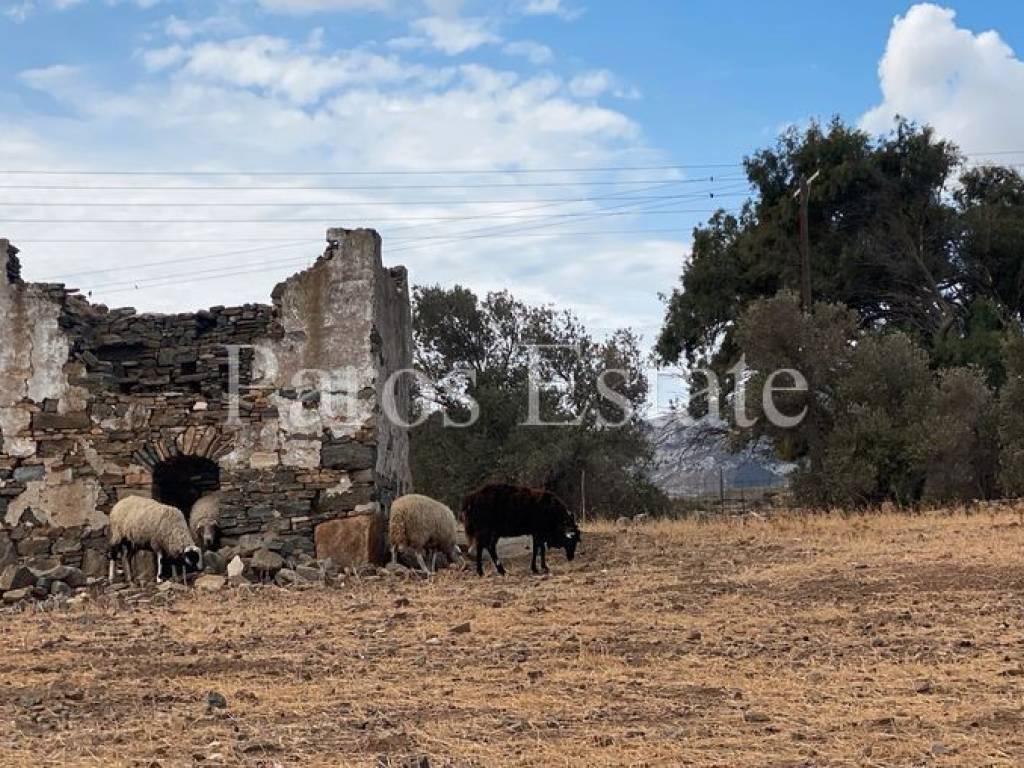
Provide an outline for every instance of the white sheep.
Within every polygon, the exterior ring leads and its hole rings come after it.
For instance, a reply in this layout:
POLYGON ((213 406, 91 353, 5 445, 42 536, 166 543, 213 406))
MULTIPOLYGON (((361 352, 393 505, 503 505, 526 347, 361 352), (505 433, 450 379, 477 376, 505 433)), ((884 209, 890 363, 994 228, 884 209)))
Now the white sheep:
POLYGON ((220 492, 213 492, 202 497, 193 504, 189 516, 189 526, 195 540, 204 550, 211 550, 215 546, 218 531, 220 492))
POLYGON ((413 551, 421 568, 428 574, 436 563, 436 552, 444 552, 452 562, 462 559, 457 543, 457 527, 454 513, 444 504, 421 494, 406 494, 395 500, 391 505, 389 525, 389 534, 392 560, 397 560, 398 553, 405 550, 413 551), (423 555, 428 550, 432 551, 431 568, 427 568, 423 555))
POLYGON ((144 497, 132 496, 121 500, 114 505, 109 518, 108 539, 109 580, 113 582, 116 556, 120 553, 124 561, 125 577, 132 582, 130 560, 136 550, 145 549, 155 552, 157 561, 156 574, 159 582, 164 557, 170 559, 172 580, 178 565, 182 566, 182 581, 185 576, 185 565, 197 570, 202 568, 202 557, 200 549, 195 544, 183 513, 178 509, 144 497))

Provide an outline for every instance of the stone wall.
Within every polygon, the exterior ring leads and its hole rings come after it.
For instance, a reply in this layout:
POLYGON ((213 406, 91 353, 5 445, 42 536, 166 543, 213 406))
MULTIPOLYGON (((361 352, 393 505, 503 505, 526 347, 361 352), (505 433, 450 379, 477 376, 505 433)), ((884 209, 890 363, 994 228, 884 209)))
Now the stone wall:
MULTIPOLYGON (((382 268, 380 236, 369 230, 329 230, 327 250, 315 265, 275 287, 272 304, 213 308, 192 314, 155 315, 94 305, 63 285, 22 283, 16 249, 0 239, 0 255, 6 266, 0 277, 0 564, 22 560, 40 569, 60 562, 99 576, 104 567, 107 512, 120 497, 154 492, 153 473, 189 456, 188 465, 209 464, 220 477, 223 543, 230 547, 247 537, 286 557, 314 551, 314 528, 326 521, 362 515, 375 519, 374 532, 389 500, 409 487, 407 435, 380 417, 382 388, 392 370, 411 366, 411 327, 405 270, 382 268), (230 397, 232 375, 237 375, 241 394, 230 397)), ((397 390, 399 407, 408 410, 408 382, 397 390)))

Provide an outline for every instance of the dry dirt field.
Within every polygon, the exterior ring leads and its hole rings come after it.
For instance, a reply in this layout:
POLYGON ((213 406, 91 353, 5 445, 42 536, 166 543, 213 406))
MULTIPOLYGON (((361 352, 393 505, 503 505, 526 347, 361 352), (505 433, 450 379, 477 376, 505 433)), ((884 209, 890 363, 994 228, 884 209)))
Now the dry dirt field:
POLYGON ((1016 513, 1005 510, 972 514, 781 517, 767 522, 655 523, 620 532, 610 525, 585 528, 582 553, 571 565, 553 553, 551 578, 531 577, 526 556, 511 559, 508 579, 445 571, 429 581, 379 577, 329 589, 283 590, 265 587, 127 601, 104 598, 63 613, 0 613, 0 765, 413 766, 500 766, 809 766, 1024 765, 1024 530, 1016 513), (210 690, 225 696, 227 708, 206 707, 210 690))

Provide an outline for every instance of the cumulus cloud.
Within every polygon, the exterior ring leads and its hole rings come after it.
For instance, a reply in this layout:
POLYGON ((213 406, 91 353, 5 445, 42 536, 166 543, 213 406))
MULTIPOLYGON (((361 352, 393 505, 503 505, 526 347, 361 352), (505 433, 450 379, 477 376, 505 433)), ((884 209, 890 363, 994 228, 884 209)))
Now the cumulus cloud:
POLYGON ((569 89, 572 94, 581 98, 595 98, 607 94, 620 98, 638 98, 639 94, 635 89, 624 85, 614 74, 606 69, 588 71, 576 76, 569 81, 569 89))
POLYGON ((527 15, 552 15, 557 16, 566 20, 573 20, 582 15, 582 9, 576 8, 570 8, 565 5, 562 0, 523 0, 521 7, 522 12, 527 15))
POLYGON ((535 65, 540 65, 550 62, 554 57, 553 51, 547 46, 533 41, 525 40, 510 42, 504 46, 503 51, 507 55, 525 58, 531 63, 535 65))
POLYGON ((485 45, 501 42, 501 38, 489 28, 487 19, 432 16, 415 20, 412 24, 412 28, 423 36, 431 46, 449 55, 458 55, 485 45))
POLYGON ((651 285, 669 284, 677 273, 683 241, 639 236, 593 235, 593 231, 627 229, 645 224, 629 207, 610 218, 602 212, 622 190, 589 184, 594 174, 563 172, 540 177, 565 187, 532 189, 507 169, 584 168, 665 161, 645 145, 640 127, 623 112, 601 103, 599 96, 580 97, 561 76, 453 61, 431 65, 365 49, 336 49, 315 33, 306 43, 266 34, 222 40, 171 39, 168 45, 139 52, 137 72, 125 67, 127 85, 105 86, 80 69, 59 65, 22 71, 18 82, 52 96, 63 109, 8 115, 0 142, 0 167, 226 170, 239 174, 223 177, 190 176, 67 178, 69 184, 152 185, 154 190, 25 193, 19 206, 5 210, 14 242, 39 238, 186 240, 190 242, 130 244, 78 243, 73 247, 24 242, 27 278, 62 279, 93 293, 94 300, 160 311, 176 311, 229 302, 266 301, 272 285, 316 256, 327 226, 372 226, 382 231, 387 264, 407 263, 415 283, 462 283, 482 292, 511 285, 522 298, 575 308, 598 331, 629 322, 653 335, 662 310, 651 285), (446 176, 321 177, 301 171, 447 171, 446 176), (91 207, 38 208, 58 200, 88 202, 91 207), (288 171, 284 178, 247 175, 246 170, 288 171), (52 218, 83 220, 57 225, 52 218), (478 189, 481 179, 498 187, 478 189), (138 209, 124 203, 158 204, 138 209), (495 172, 482 178, 469 170, 495 172))
POLYGON ((245 37, 221 42, 205 41, 189 47, 174 45, 144 52, 143 59, 148 70, 157 71, 180 65, 178 75, 209 82, 264 90, 300 104, 314 103, 325 94, 346 85, 389 82, 417 79, 430 81, 438 74, 416 65, 405 65, 396 58, 356 49, 333 55, 321 55, 316 52, 323 41, 316 33, 304 47, 284 38, 262 35, 245 37))
POLYGON ((879 71, 883 101, 862 117, 861 126, 870 131, 883 132, 889 130, 896 115, 931 124, 939 134, 956 142, 967 152, 984 152, 1018 148, 1024 131, 1024 64, 996 31, 973 32, 957 25, 955 11, 928 3, 914 5, 904 16, 894 19, 879 71))
POLYGON ((259 6, 268 11, 276 13, 299 15, 330 12, 349 11, 374 12, 391 12, 395 7, 395 0, 257 0, 259 6))

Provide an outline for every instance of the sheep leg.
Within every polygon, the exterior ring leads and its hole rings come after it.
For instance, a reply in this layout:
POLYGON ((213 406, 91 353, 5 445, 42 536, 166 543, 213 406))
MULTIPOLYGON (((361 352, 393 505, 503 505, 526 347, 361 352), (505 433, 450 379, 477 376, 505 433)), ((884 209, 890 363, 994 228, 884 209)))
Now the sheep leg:
POLYGON ((111 585, 114 581, 115 571, 115 558, 108 553, 108 581, 111 585))
POLYGON ((538 552, 540 551, 541 544, 536 534, 533 538, 532 554, 531 561, 531 570, 534 574, 538 574, 537 561, 538 552))
POLYGON ((493 537, 489 543, 488 550, 492 560, 499 575, 506 576, 506 571, 499 558, 497 552, 497 545, 498 537, 493 537))
POLYGON ((430 566, 431 572, 436 573, 436 565, 438 552, 434 549, 431 554, 431 559, 430 566))
POLYGON ((424 573, 428 576, 430 575, 430 571, 427 567, 422 554, 418 549, 416 552, 416 557, 417 561, 424 573))
POLYGON ((541 541, 540 545, 541 565, 542 572, 547 575, 550 571, 546 563, 546 555, 547 545, 545 541, 541 541))
POLYGON ((476 547, 476 569, 479 576, 483 577, 483 554, 484 548, 482 543, 477 542, 476 547))
POLYGON ((124 574, 128 584, 132 586, 134 579, 131 565, 131 561, 133 553, 130 547, 122 546, 122 552, 123 566, 124 574))
POLYGON ((162 581, 161 572, 162 574, 162 552, 158 549, 156 552, 156 583, 161 583, 162 581))

